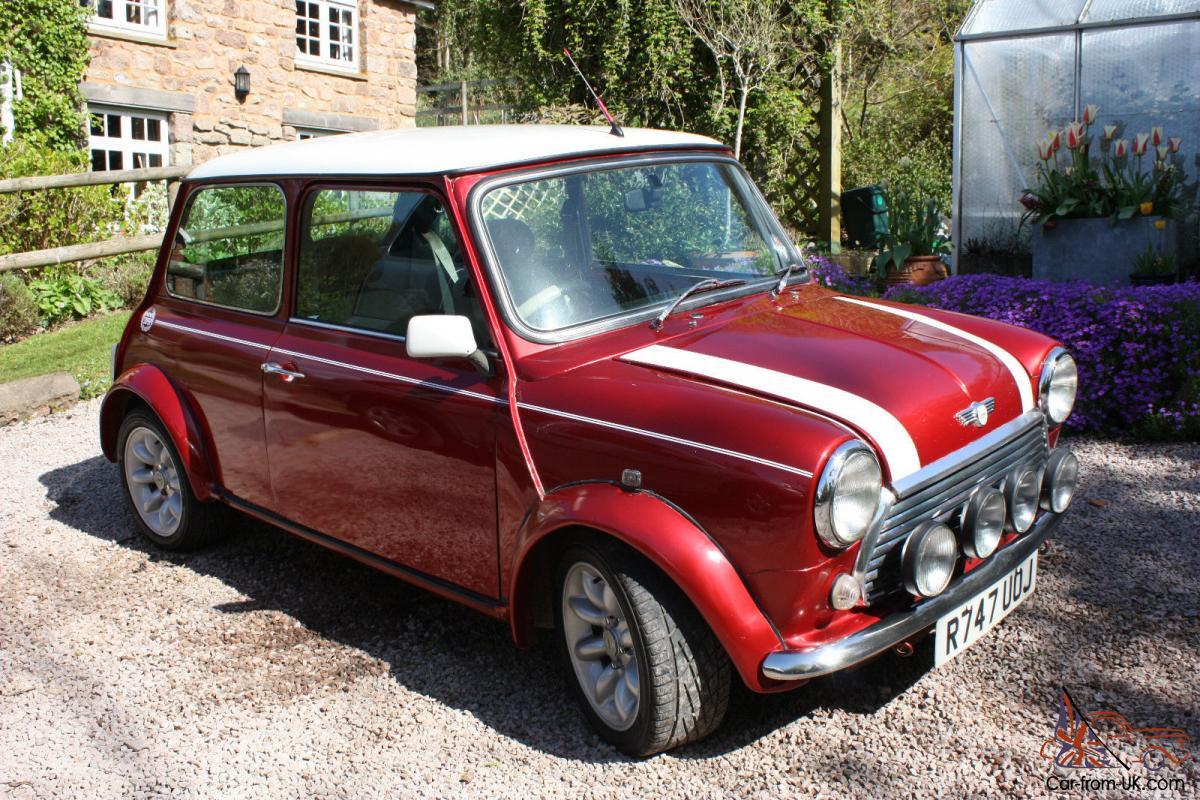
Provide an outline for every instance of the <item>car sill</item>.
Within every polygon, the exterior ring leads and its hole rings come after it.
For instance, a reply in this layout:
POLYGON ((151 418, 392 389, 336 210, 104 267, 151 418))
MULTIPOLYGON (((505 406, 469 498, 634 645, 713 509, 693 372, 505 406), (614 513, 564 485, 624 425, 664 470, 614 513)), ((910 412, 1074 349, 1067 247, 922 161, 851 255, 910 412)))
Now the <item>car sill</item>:
POLYGON ((280 528, 294 535, 334 551, 445 598, 453 600, 494 618, 503 619, 507 612, 507 606, 502 602, 398 563, 351 544, 290 521, 266 509, 228 494, 222 494, 221 499, 230 506, 260 520, 280 528))

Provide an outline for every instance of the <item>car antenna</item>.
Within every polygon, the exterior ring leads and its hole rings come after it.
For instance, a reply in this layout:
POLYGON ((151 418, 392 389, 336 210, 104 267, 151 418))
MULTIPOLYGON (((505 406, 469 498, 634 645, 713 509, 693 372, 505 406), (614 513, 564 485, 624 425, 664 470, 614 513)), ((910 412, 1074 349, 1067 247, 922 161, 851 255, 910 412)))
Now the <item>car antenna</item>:
POLYGON ((573 58, 569 50, 564 47, 563 51, 566 56, 604 115, 611 126, 610 133, 615 136, 624 137, 624 133, 622 129, 618 124, 601 99, 587 80, 582 71, 573 58))

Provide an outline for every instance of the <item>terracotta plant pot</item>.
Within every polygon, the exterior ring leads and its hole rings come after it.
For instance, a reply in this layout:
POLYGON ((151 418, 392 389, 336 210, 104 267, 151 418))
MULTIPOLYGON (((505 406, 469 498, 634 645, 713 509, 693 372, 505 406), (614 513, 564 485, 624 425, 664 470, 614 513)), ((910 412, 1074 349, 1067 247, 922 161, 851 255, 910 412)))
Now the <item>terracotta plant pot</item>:
POLYGON ((889 286, 903 284, 911 284, 921 286, 941 280, 947 277, 948 273, 945 265, 938 256, 911 256, 898 269, 893 265, 889 265, 884 283, 889 286))

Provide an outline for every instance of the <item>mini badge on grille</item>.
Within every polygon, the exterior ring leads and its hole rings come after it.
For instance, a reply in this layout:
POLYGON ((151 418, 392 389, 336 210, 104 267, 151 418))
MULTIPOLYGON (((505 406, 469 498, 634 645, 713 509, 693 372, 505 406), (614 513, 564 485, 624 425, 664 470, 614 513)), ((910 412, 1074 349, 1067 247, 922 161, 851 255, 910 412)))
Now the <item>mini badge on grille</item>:
POLYGON ((987 398, 987 399, 973 403, 965 409, 955 414, 955 419, 963 426, 974 425, 981 428, 987 424, 990 414, 995 410, 995 398, 987 398))

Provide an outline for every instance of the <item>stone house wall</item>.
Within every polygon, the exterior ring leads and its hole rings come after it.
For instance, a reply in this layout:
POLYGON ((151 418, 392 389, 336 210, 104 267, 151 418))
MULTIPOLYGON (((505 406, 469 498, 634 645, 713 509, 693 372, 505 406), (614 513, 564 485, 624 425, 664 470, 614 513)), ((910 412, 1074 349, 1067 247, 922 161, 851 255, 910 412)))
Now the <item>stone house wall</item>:
POLYGON ((297 139, 299 128, 319 133, 412 126, 415 112, 415 4, 393 0, 357 0, 358 18, 355 28, 358 64, 352 71, 338 65, 309 63, 296 55, 296 0, 165 0, 167 15, 165 38, 91 25, 91 60, 82 89, 90 107, 141 109, 168 115, 170 164, 188 165, 244 147, 297 139), (242 100, 234 96, 234 72, 243 65, 250 73, 250 93, 242 100))

